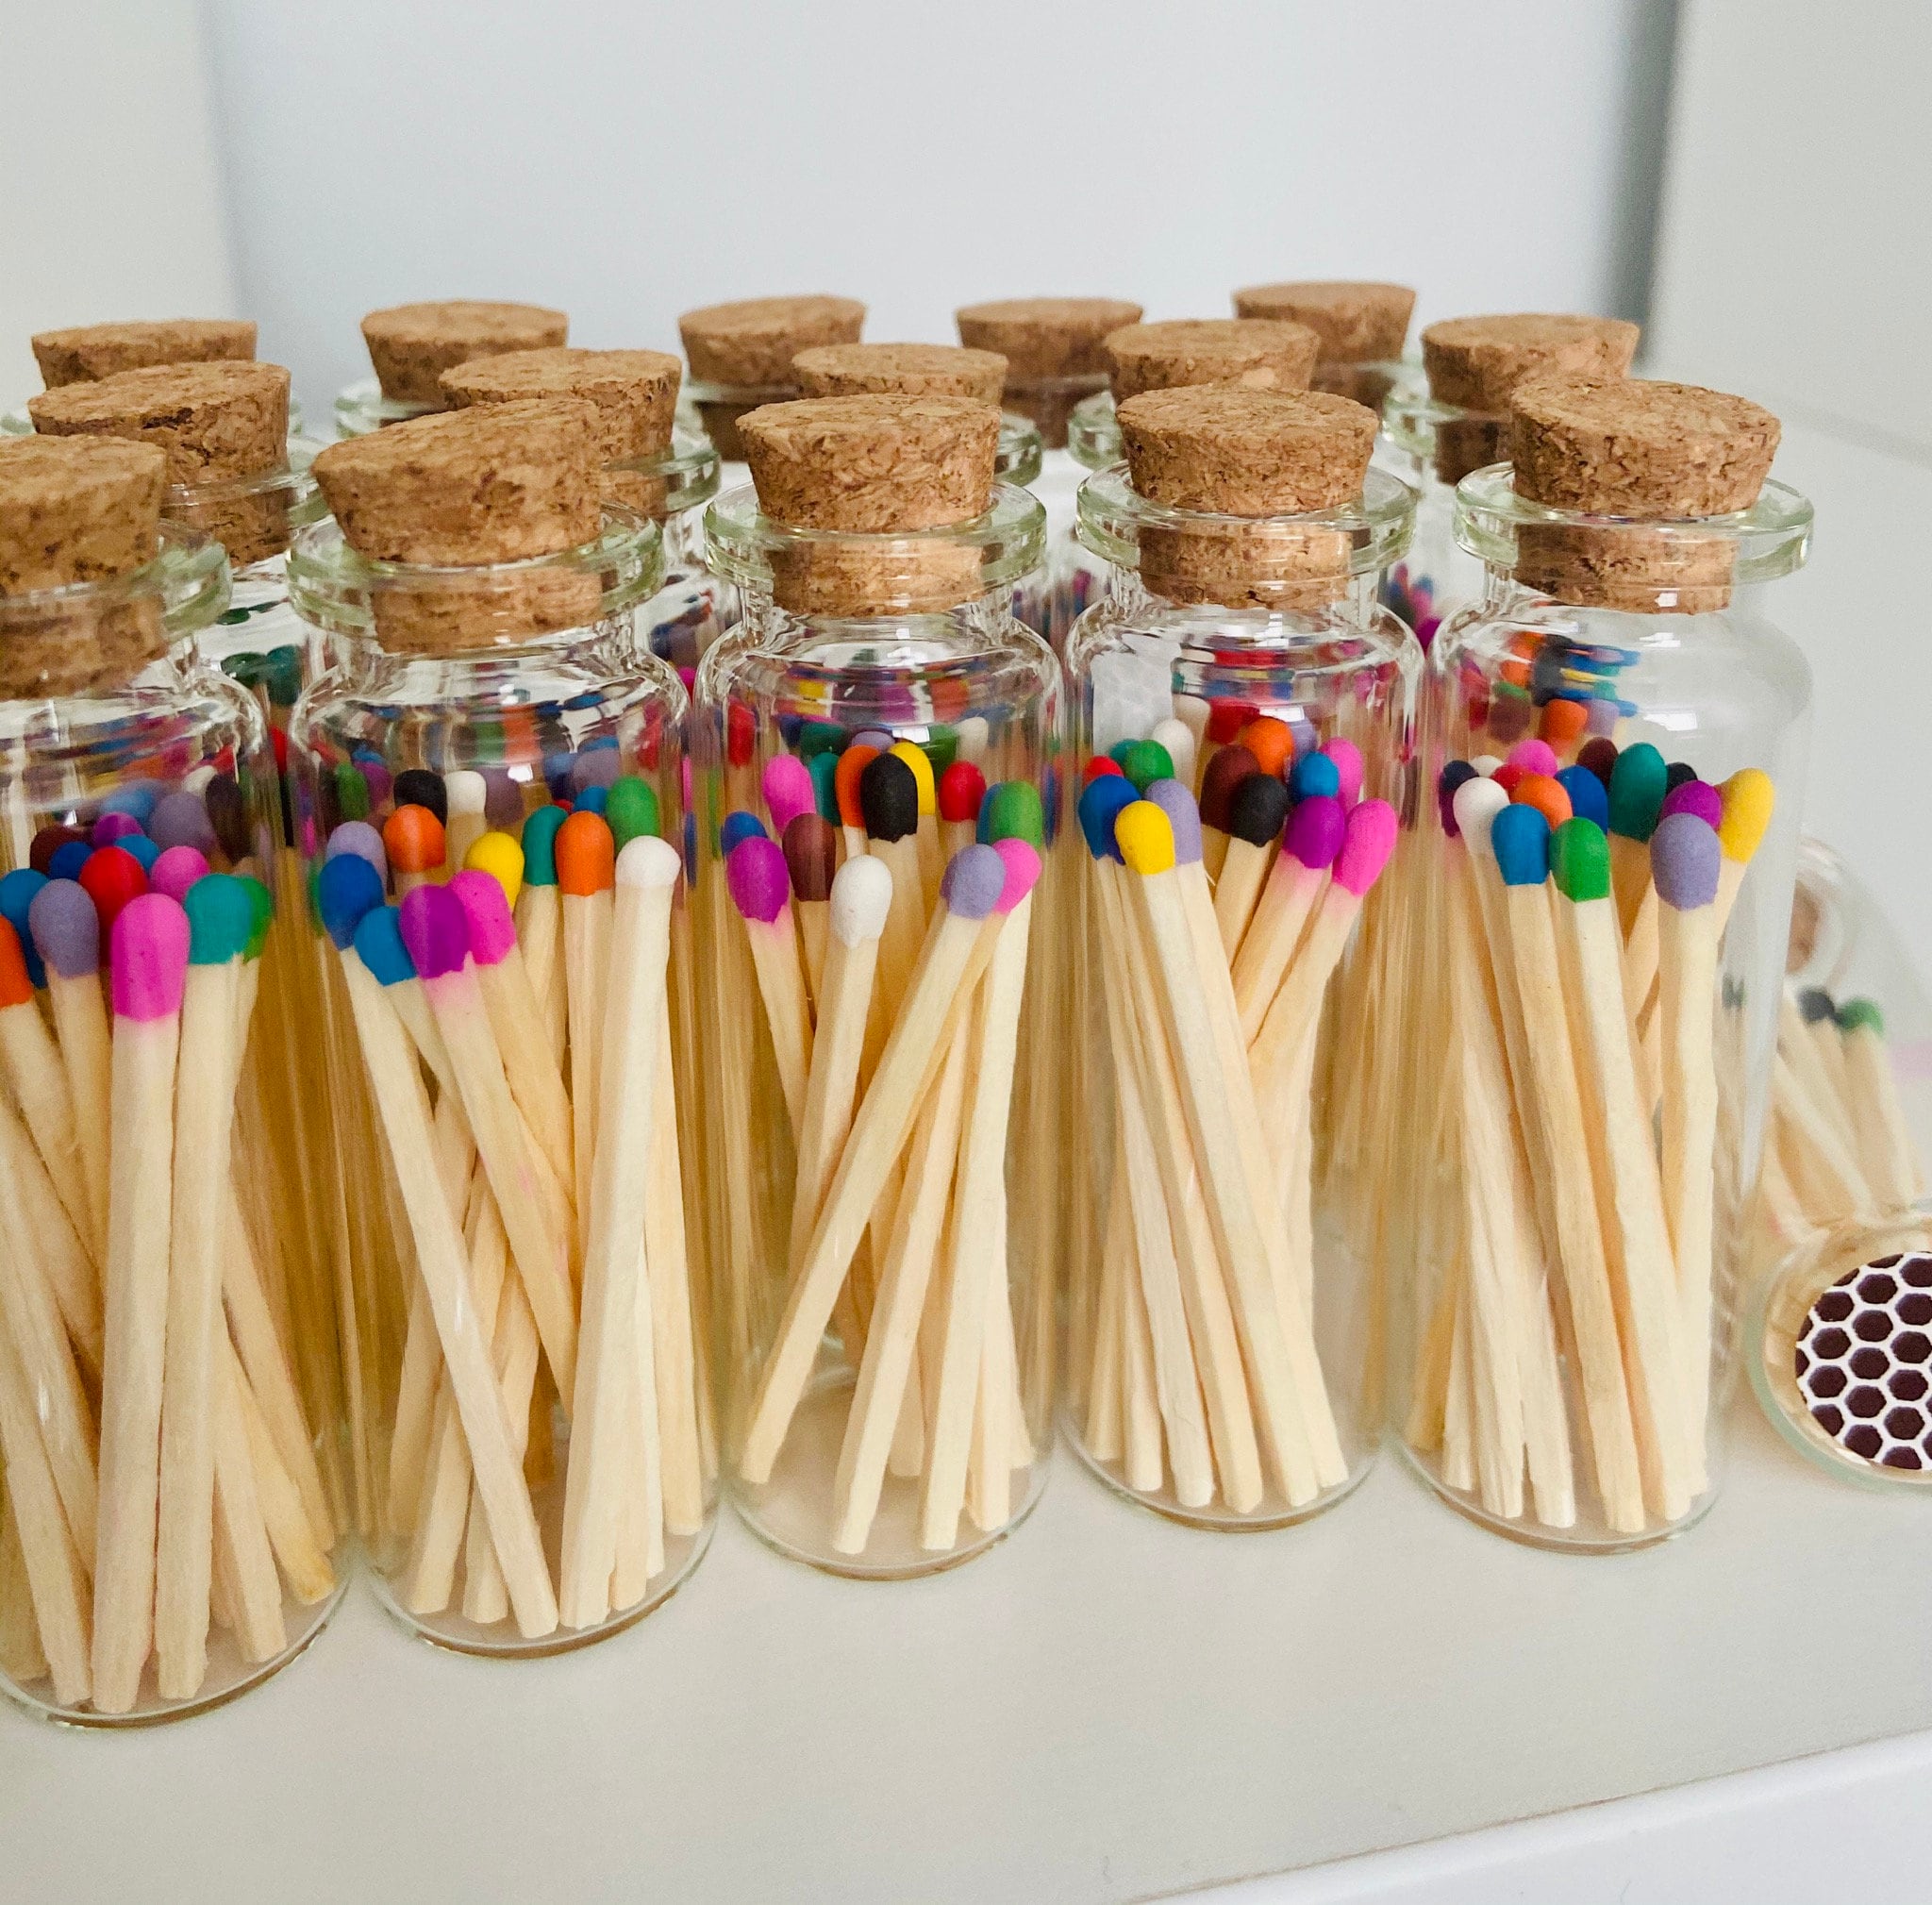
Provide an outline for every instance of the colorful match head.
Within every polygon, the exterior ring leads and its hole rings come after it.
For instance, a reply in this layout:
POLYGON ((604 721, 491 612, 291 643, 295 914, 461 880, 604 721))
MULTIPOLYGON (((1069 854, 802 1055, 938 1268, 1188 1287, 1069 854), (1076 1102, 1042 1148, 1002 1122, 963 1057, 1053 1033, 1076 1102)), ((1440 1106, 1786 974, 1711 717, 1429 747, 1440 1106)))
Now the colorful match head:
POLYGON ((1194 733, 1184 721, 1171 714, 1156 725, 1149 739, 1165 749, 1172 765, 1172 777, 1191 786, 1197 751, 1194 733))
POLYGON ((425 884, 405 896, 398 909, 401 934, 412 966, 421 978, 429 982, 461 971, 469 952, 468 916, 459 898, 445 885, 425 884))
POLYGON ((937 787, 938 810, 941 820, 955 825, 976 823, 987 788, 984 775, 978 765, 970 760, 957 760, 940 776, 937 787))
POLYGON ((1535 806, 1541 812, 1553 829, 1573 816, 1573 810, 1567 791, 1556 777, 1536 773, 1524 773, 1510 793, 1511 804, 1535 806))
POLYGON ((785 827, 781 844, 791 887, 801 902, 824 902, 828 899, 838 863, 838 831, 814 810, 795 812, 785 827))
POLYGON ((1724 858, 1716 830, 1694 813, 1680 812, 1659 819, 1650 838, 1651 875, 1660 900, 1680 911, 1707 907, 1715 900, 1724 858))
POLYGON ((1560 770, 1555 777, 1569 800, 1571 815, 1590 820, 1601 830, 1608 829, 1609 799, 1606 783, 1587 767, 1578 764, 1560 770))
POLYGON ((1693 812, 1714 828, 1720 827, 1723 817, 1723 800, 1719 788, 1694 777, 1674 784, 1666 794, 1662 809, 1663 817, 1678 812, 1693 812))
POLYGON ((1733 862, 1749 864, 1767 832, 1774 807, 1775 788, 1769 775, 1757 768, 1742 768, 1721 784, 1722 816, 1718 828, 1723 856, 1733 862))
POLYGON ((268 935, 275 919, 275 897, 266 884, 251 876, 237 876, 251 907, 251 925, 243 955, 250 961, 258 960, 265 949, 268 935))
POLYGON ((1083 766, 1081 779, 1083 787, 1095 778, 1105 777, 1124 777, 1119 762, 1110 755, 1093 755, 1089 758, 1083 766))
POLYGON ((90 831, 90 844, 96 847, 114 844, 125 836, 142 834, 144 830, 132 815, 117 810, 110 810, 100 813, 90 831))
POLYGON ((1358 802, 1347 814, 1344 836, 1333 861, 1332 876, 1335 883, 1359 898, 1365 896, 1384 870, 1395 847, 1399 830, 1398 817, 1391 804, 1378 799, 1358 802))
POLYGON ((179 790, 158 799, 145 832, 162 848, 177 844, 190 844, 210 858, 219 848, 219 839, 201 795, 179 790))
POLYGON ((1000 782, 991 788, 980 808, 979 835, 982 844, 996 844, 1007 838, 1027 841, 1036 850, 1043 849, 1045 839, 1045 814, 1039 790, 1029 781, 1017 779, 1000 782))
POLYGON ((127 782, 105 798, 102 804, 102 812, 122 812, 133 817, 141 830, 144 830, 158 802, 159 791, 153 783, 145 781, 127 782))
POLYGON ((164 850, 144 834, 125 835, 117 844, 120 849, 127 853, 151 876, 153 867, 164 850))
POLYGON ((933 815, 937 813, 936 786, 930 759, 919 744, 908 740, 901 740, 893 743, 888 752, 891 757, 900 760, 913 777, 917 815, 933 815))
POLYGON ((996 910, 1008 878, 1007 863, 996 847, 976 843, 954 854, 941 876, 941 896, 952 915, 970 920, 984 920, 996 910))
POLYGON ((31 840, 29 853, 29 868, 44 877, 51 877, 51 867, 54 855, 69 842, 77 842, 84 845, 89 844, 87 828, 63 825, 51 825, 38 829, 31 840))
POLYGON ((1877 1005, 1869 998, 1859 997, 1847 1000, 1838 1009, 1838 1021, 1840 1030, 1848 1035, 1865 1029, 1881 1038, 1885 1035, 1885 1024, 1882 1012, 1877 1005))
POLYGON ((1657 748, 1647 743, 1637 743, 1620 752, 1612 768, 1609 787, 1610 832, 1639 842, 1648 842, 1659 820, 1667 788, 1668 767, 1657 748))
POLYGON ((49 882, 48 875, 29 867, 15 869, 0 877, 0 918, 5 918, 14 928, 21 942, 30 977, 37 989, 45 983, 44 970, 31 935, 30 913, 32 903, 49 882))
POLYGON ((593 783, 574 791, 573 807, 575 811, 595 813, 601 816, 605 813, 608 796, 608 789, 601 784, 593 783))
POLYGON ((735 905, 746 919, 771 924, 784 911, 791 891, 783 848, 761 833, 740 841, 725 857, 725 871, 728 890, 735 905))
POLYGON ((836 757, 844 745, 844 731, 835 723, 808 719, 800 727, 794 744, 800 757, 809 761, 828 753, 836 757))
POLYGON ((1253 705, 1234 700, 1217 700, 1209 704, 1205 731, 1208 741, 1218 745, 1235 744, 1241 728, 1259 712, 1253 705))
POLYGON ((191 887, 179 904, 186 914, 190 928, 190 963, 193 965, 222 965, 244 956, 253 930, 255 908, 243 881, 232 876, 212 873, 191 887))
POLYGON ((1258 771, 1258 764, 1250 751, 1235 743, 1221 747, 1209 760, 1204 773, 1200 796, 1200 815, 1203 827, 1227 832, 1228 809, 1235 788, 1249 776, 1258 771))
POLYGON ((647 833, 634 836, 618 854, 615 870, 616 884, 621 888, 660 890, 674 887, 683 868, 677 849, 659 835, 647 833))
POLYGON ((1555 750, 1541 739, 1526 739, 1516 744, 1507 756, 1507 764, 1520 766, 1526 775, 1554 777, 1557 770, 1558 762, 1555 750))
POLYGON ((339 950, 353 944, 357 927, 364 914, 384 903, 384 883, 372 866, 359 856, 347 855, 324 862, 319 871, 315 892, 316 906, 324 929, 339 950))
POLYGON ((555 886, 558 882, 556 860, 557 836, 568 816, 564 808, 552 804, 536 809, 525 821, 521 838, 524 860, 523 877, 525 883, 534 886, 555 886))
MULTIPOLYGON (((575 757, 570 772, 570 784, 575 794, 597 786, 608 788, 618 777, 621 767, 620 751, 613 737, 606 735, 587 741, 575 757)), ((454 806, 454 787, 457 776, 450 776, 454 806)))
POLYGON ((1310 871, 1326 868, 1336 861, 1352 823, 1338 795, 1314 795, 1297 805, 1289 818, 1282 851, 1310 871))
POLYGON ((1295 759, 1294 734, 1289 724, 1274 716, 1257 716, 1244 724, 1236 739, 1253 755, 1260 771, 1276 778, 1283 777, 1295 759))
POLYGON ((1602 826, 1591 818, 1574 816, 1560 824, 1552 834, 1549 848, 1550 868, 1559 892, 1571 901, 1583 902, 1607 899, 1612 888, 1607 840, 1602 826))
POLYGON ((1077 806, 1077 817, 1091 855, 1095 859, 1119 858, 1114 836, 1114 823, 1119 813, 1136 799, 1135 790, 1123 774, 1096 777, 1083 788, 1077 806))
POLYGON ((762 793, 774 832, 781 836, 793 816, 816 808, 816 795, 809 768, 793 754, 777 754, 766 763, 761 778, 762 793))
POLYGON ((1491 754, 1477 754, 1471 757, 1471 763, 1478 776, 1485 778, 1492 778, 1496 772, 1505 764, 1501 757, 1491 754))
POLYGON ((510 907, 502 885, 487 872, 467 868, 452 876, 446 889, 462 907, 466 920, 470 949, 478 965, 494 967, 503 961, 516 946, 516 934, 510 907))
POLYGON ((1151 739, 1140 739, 1128 743, 1114 755, 1124 777, 1142 794, 1155 780, 1175 777, 1174 764, 1169 750, 1160 742, 1151 739))
POLYGON ((1585 731, 1589 716, 1586 702, 1570 695, 1558 695, 1544 703, 1539 720, 1539 736, 1559 754, 1575 744, 1585 731))
POLYGON ((865 727, 854 732, 851 745, 870 748, 874 755, 888 751, 894 744, 895 737, 887 729, 876 727, 865 727))
POLYGON ((880 757, 881 749, 856 741, 839 756, 835 778, 835 790, 841 824, 862 830, 865 825, 860 789, 863 777, 874 761, 880 757))
POLYGON ((45 881, 34 895, 28 911, 29 938, 22 949, 37 953, 42 963, 64 978, 76 978, 99 971, 101 936, 100 917, 92 900, 75 881, 45 881))
POLYGON ((1829 1021, 1835 1025, 1837 1020, 1837 1007, 1828 992, 1822 988, 1806 988, 1799 991, 1796 1001, 1801 1019, 1808 1026, 1829 1021))
POLYGON ((1504 883, 1511 887, 1542 885, 1548 875, 1551 827, 1544 814, 1534 806, 1509 804, 1497 810, 1490 827, 1490 840, 1504 883))
POLYGON ((397 875, 426 876, 442 865, 447 848, 443 821, 426 806, 410 803, 397 806, 383 825, 382 838, 389 863, 397 875))
POLYGON ((1011 913, 1030 895, 1040 877, 1041 862, 1036 848, 1023 837, 1010 836, 1000 839, 993 846, 1003 864, 1005 878, 995 911, 1004 915, 1011 913))
POLYGON ((79 872, 78 880, 100 912, 103 928, 110 932, 120 911, 150 889, 147 875, 139 861, 124 847, 116 844, 92 853, 79 872))
POLYGON ((555 857, 558 883, 564 894, 583 896, 608 890, 614 883, 615 843, 611 830, 603 815, 575 811, 563 822, 555 839, 555 857))
POLYGON ((1606 736, 1596 735, 1585 741, 1577 752, 1577 765, 1587 769, 1601 781, 1607 794, 1619 751, 1614 741, 1606 736))
POLYGON ((10 922, 0 918, 0 1011, 24 1005, 31 1008, 36 988, 27 972, 25 955, 28 948, 10 922))
POLYGON ((94 849, 84 840, 69 840, 58 846, 49 858, 46 870, 47 877, 58 878, 77 878, 94 849))
POLYGON ((1697 778, 1695 768, 1686 761, 1669 761, 1666 770, 1666 801, 1670 794, 1681 786, 1697 778))
POLYGON ((755 838, 770 838, 766 828, 758 816, 746 810, 737 810, 725 815, 720 829, 720 852, 727 856, 743 841, 755 838))
POLYGON ((425 768, 409 768, 396 774, 391 792, 396 808, 414 806, 425 809, 433 814, 441 826, 447 824, 449 806, 442 776, 425 768))
POLYGON ((451 771, 444 778, 445 796, 447 803, 445 825, 449 816, 482 817, 488 805, 488 784, 481 773, 471 768, 451 771))
POLYGON ((373 977, 386 988, 416 978, 416 971, 402 936, 399 909, 382 904, 365 914, 356 928, 353 941, 355 951, 373 977))
POLYGON ((1289 790, 1297 801, 1319 796, 1341 799, 1341 777, 1339 765, 1333 759, 1318 750, 1303 756, 1293 763, 1289 782, 1289 790))
POLYGON ((477 837, 465 855, 465 871, 478 872, 491 877, 501 889, 508 906, 513 910, 520 895, 525 877, 525 853, 513 835, 504 831, 489 830, 477 837))
POLYGON ((1226 831, 1234 838, 1253 846, 1266 848, 1278 837, 1289 814, 1290 801, 1289 791, 1277 776, 1259 770, 1237 785, 1229 801, 1226 831))
POLYGON ((829 822, 838 826, 840 819, 837 781, 840 755, 829 751, 823 751, 810 755, 808 764, 813 785, 816 810, 829 822))
POLYGON ((875 841, 892 843, 915 833, 920 813, 919 785, 913 771, 899 754, 889 752, 878 755, 867 764, 858 782, 860 809, 867 836, 875 841))
POLYGON ((1199 809, 1190 789, 1176 777, 1151 783, 1143 797, 1158 806, 1167 816, 1172 833, 1175 864, 1185 866, 1202 861, 1204 849, 1199 809))
POLYGON ((1176 863, 1172 825, 1161 806, 1150 800, 1140 800, 1123 809, 1115 823, 1115 834, 1122 861, 1136 874, 1149 877, 1171 871, 1176 863))
POLYGON ((1345 808, 1353 808, 1359 798, 1365 777, 1365 764, 1359 750, 1353 743, 1342 737, 1334 737, 1323 744, 1319 753, 1333 762, 1338 772, 1338 795, 1345 808))
POLYGON ((849 948, 877 939, 883 931, 893 893, 890 870, 880 859, 870 855, 854 855, 840 867, 830 888, 828 920, 831 933, 849 948))
MULTIPOLYGON (((363 858, 386 879, 388 867, 387 854, 380 830, 369 821, 344 821, 336 827, 330 834, 325 850, 325 859, 333 859, 348 853, 363 858)), ((172 853, 186 849, 169 849, 172 853)))
POLYGON ((1454 801, 1457 791, 1468 780, 1477 777, 1475 769, 1469 761, 1457 759, 1447 762, 1439 777, 1437 793, 1440 817, 1444 832, 1453 839, 1460 835, 1454 812, 1454 801))
POLYGON ((182 1002, 191 942, 190 921, 181 904, 162 894, 149 893, 137 896, 123 909, 113 924, 110 940, 111 996, 115 1016, 138 1022, 151 1022, 178 1014, 182 1002))

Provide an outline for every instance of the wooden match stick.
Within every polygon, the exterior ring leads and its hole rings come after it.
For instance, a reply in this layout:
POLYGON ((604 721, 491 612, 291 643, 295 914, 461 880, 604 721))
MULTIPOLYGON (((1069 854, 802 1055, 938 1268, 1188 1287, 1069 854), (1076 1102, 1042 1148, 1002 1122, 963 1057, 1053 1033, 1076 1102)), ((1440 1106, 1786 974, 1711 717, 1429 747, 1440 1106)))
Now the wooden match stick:
POLYGON ((724 873, 731 897, 742 921, 792 1132, 802 1131, 812 1047, 810 1016, 791 903, 790 881, 783 849, 761 834, 742 840, 728 854, 724 873))
POLYGON ((1884 1020, 1876 1005, 1869 999, 1854 998, 1841 1005, 1838 1017, 1859 1145, 1869 1174, 1895 1207, 1916 1202, 1924 1187, 1923 1172, 1900 1099, 1885 1039, 1884 1020))
POLYGON ((469 850, 489 827, 486 815, 488 790, 483 775, 474 770, 454 770, 443 777, 446 801, 444 867, 446 875, 452 875, 466 866, 469 850))
POLYGON ((1218 878, 1229 848, 1230 806, 1235 789, 1260 769, 1251 751, 1235 743, 1217 746, 1206 760, 1202 771, 1199 804, 1205 869, 1210 883, 1218 878))
POLYGON ((1722 817, 1717 827, 1723 858, 1717 904, 1716 929, 1721 939, 1736 903, 1745 874, 1768 829, 1774 810, 1775 789, 1771 777, 1758 768, 1744 768, 1730 776, 1720 787, 1722 817))
MULTIPOLYGON (((846 746, 839 756, 835 772, 835 794, 846 857, 854 857, 867 851, 867 831, 860 788, 863 774, 881 751, 869 744, 854 742, 846 746)), ((916 808, 916 787, 913 800, 916 808)))
POLYGON ((1282 852, 1274 859, 1250 925, 1231 967, 1243 1040, 1252 1044, 1328 877, 1328 871, 1342 843, 1345 818, 1338 798, 1317 795, 1299 802, 1289 818, 1282 852))
POLYGON ((986 778, 978 766, 968 760, 956 760, 939 778, 937 793, 942 846, 947 858, 976 841, 976 823, 987 790, 986 778))
POLYGON ((34 895, 29 911, 30 933, 46 969, 49 1005, 68 1081, 96 1253, 104 1249, 107 1230, 110 1055, 108 1015, 99 975, 99 916, 89 895, 75 881, 51 880, 34 895))
POLYGON ((916 804, 915 848, 919 867, 922 896, 922 927, 936 901, 939 878, 943 867, 940 845, 936 783, 929 757, 917 743, 899 739, 886 751, 903 762, 914 777, 916 804))
POLYGON ((521 841, 524 860, 521 890, 514 904, 518 942, 527 966, 532 989, 540 1000, 553 1057, 560 1065, 566 1049, 568 1025, 560 902, 555 861, 555 840, 567 814, 558 807, 537 808, 525 821, 521 841))
MULTIPOLYGON (((600 1031, 604 1021, 604 989, 613 907, 615 844, 609 827, 601 815, 588 811, 574 812, 558 829, 554 849, 561 894, 563 962, 568 1011, 574 1145, 574 1202, 579 1244, 585 1243, 596 1133, 596 1118, 602 1096, 600 1031)), ((533 1308, 541 1325, 544 1312, 533 1295, 533 1308)))
POLYGON ((1238 784, 1229 799, 1227 827, 1229 842, 1215 889, 1215 915, 1226 962, 1233 964, 1275 856, 1275 844, 1289 815, 1288 789, 1274 775, 1257 772, 1238 784))
POLYGON ((75 1106, 60 1053, 37 1004, 20 939, 12 924, 0 916, 0 1065, 62 1206, 92 1256, 101 1249, 78 1142, 75 1106))
POLYGON ((819 1007, 828 946, 828 907, 833 879, 838 867, 838 836, 832 826, 813 810, 794 814, 785 825, 781 843, 791 887, 808 982, 815 1010, 819 1007))
POLYGON ((911 768, 896 754, 882 754, 869 762, 858 779, 858 792, 866 832, 866 850, 883 861, 893 878, 893 903, 881 942, 874 1008, 874 1049, 880 1048, 899 1011, 918 960, 926 918, 917 841, 919 819, 919 783, 911 768))

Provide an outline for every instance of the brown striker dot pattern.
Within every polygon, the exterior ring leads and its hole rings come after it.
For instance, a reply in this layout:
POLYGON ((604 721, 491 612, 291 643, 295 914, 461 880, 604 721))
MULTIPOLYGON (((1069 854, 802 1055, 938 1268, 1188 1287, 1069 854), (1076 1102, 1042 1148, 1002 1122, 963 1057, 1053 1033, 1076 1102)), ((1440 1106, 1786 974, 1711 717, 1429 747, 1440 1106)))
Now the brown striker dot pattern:
POLYGON ((1794 1351, 1794 1374, 1815 1421, 1836 1443, 1869 1462, 1899 1470, 1932 1472, 1932 1254, 1885 1257, 1853 1270, 1819 1295, 1807 1314, 1794 1351))

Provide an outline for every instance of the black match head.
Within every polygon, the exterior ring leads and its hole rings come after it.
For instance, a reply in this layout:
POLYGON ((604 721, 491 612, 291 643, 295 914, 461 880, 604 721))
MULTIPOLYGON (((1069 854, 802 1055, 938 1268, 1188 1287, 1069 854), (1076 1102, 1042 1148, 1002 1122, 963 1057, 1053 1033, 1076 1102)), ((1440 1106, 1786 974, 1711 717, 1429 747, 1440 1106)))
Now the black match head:
POLYGON ((396 775, 391 794, 395 807, 413 805, 425 808, 434 813, 440 824, 447 825, 447 798, 441 777, 431 770, 411 767, 396 775))
POLYGON ((868 763, 859 777, 859 802, 868 837, 887 844, 915 834, 918 823, 918 784, 915 775, 902 759, 884 752, 868 763))
POLYGON ((1277 837, 1286 822, 1290 807, 1288 789, 1276 776, 1257 771, 1238 783, 1230 798, 1228 830, 1233 836, 1257 847, 1266 847, 1277 837))

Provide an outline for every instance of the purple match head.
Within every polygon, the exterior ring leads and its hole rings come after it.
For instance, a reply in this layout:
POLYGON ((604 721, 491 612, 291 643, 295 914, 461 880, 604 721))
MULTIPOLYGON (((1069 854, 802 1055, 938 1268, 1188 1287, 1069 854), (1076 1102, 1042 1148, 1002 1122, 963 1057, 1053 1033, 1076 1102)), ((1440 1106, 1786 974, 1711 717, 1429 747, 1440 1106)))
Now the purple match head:
POLYGON ((1722 867, 1722 851, 1716 829, 1694 812, 1679 811, 1660 819, 1649 842, 1652 876, 1660 898, 1678 911, 1709 906, 1716 898, 1722 867))
POLYGON ((591 786, 608 786, 621 773, 620 750, 614 745, 601 745, 591 743, 579 751, 571 768, 570 778, 573 793, 578 793, 591 786))
POLYGON ((1509 750, 1506 764, 1522 767, 1524 774, 1554 777, 1558 771, 1558 760, 1553 748, 1544 740, 1530 738, 1518 743, 1509 750))
POLYGON ((355 764, 362 778, 368 791, 371 811, 379 811, 390 798, 393 785, 393 778, 386 764, 379 760, 358 753, 355 758, 355 764))
POLYGON ((1028 842, 1016 838, 1007 838, 993 844, 993 850, 999 857, 1004 866, 1004 884, 995 910, 1003 915, 1009 914, 1031 894, 1041 875, 1041 861, 1038 853, 1028 842))
POLYGON ((1158 806, 1167 816, 1173 832, 1175 861, 1178 866, 1200 861, 1203 857, 1202 828, 1198 807, 1189 789, 1176 778, 1167 777, 1150 782, 1142 797, 1158 806))
POLYGON ((60 879, 47 881, 34 895, 28 907, 28 929, 34 946, 44 964, 64 978, 79 978, 98 972, 100 958, 99 915, 92 898, 76 881, 60 879))
POLYGON ((1344 838, 1333 864, 1333 880, 1358 898, 1364 896, 1379 877, 1395 846, 1398 835, 1398 821, 1394 809, 1386 801, 1373 799, 1359 803, 1348 815, 1344 838))
POLYGON ((479 870, 465 870, 451 877, 446 888, 458 900, 466 919, 470 949, 478 965, 494 967, 517 946, 514 924, 504 887, 494 876, 479 870))
POLYGON ((810 773, 806 764, 795 756, 782 754, 774 756, 766 764, 762 777, 762 792, 773 824, 773 832, 782 835, 791 821, 799 814, 816 810, 816 794, 810 773))
POLYGON ((189 917, 179 902, 151 891, 129 901, 118 913, 111 933, 111 989, 115 1016, 143 1022, 167 1018, 180 1011, 192 937, 189 917))
POLYGON ((997 907, 1008 879, 1008 865, 997 847, 974 844, 955 854, 944 870, 940 894, 952 914, 971 920, 984 920, 997 907))
POLYGON ((340 823, 329 835, 325 853, 325 860, 332 860, 351 853, 366 861, 386 883, 388 873, 387 852, 379 829, 370 822, 358 820, 340 823))
POLYGON ((90 838, 94 848, 113 844, 129 834, 141 834, 143 830, 135 815, 120 810, 108 810, 103 812, 94 823, 90 838))
POLYGON ((525 810, 522 787, 506 769, 492 767, 482 770, 486 787, 484 813, 488 827, 492 830, 515 833, 523 820, 525 810))
POLYGON ((871 745, 882 753, 890 751, 897 737, 881 728, 865 728, 855 732, 847 743, 847 746, 871 745))
POLYGON ((1678 812, 1692 813, 1715 829, 1723 820, 1723 800, 1720 789, 1705 781, 1693 779, 1682 782, 1668 792, 1663 801, 1661 812, 1664 817, 1678 812))
POLYGON ((175 845, 165 849, 157 858, 148 877, 149 889, 165 894, 179 901, 194 884, 210 874, 207 857, 199 849, 186 845, 175 845))
POLYGON ((461 971, 469 950, 468 921, 462 902, 443 885, 424 884, 403 898, 398 911, 402 938, 418 976, 427 982, 461 971))
POLYGON ((1341 796, 1312 795, 1298 803, 1291 812, 1286 829, 1283 851, 1305 867, 1317 871, 1330 866, 1341 850, 1349 821, 1341 796))
POLYGON ((218 839, 202 798, 195 794, 180 791, 162 796, 156 804, 148 827, 149 835, 162 850, 175 845, 190 845, 210 858, 218 848, 218 839))
POLYGON ((787 905, 790 895, 790 878, 782 847, 767 836, 758 835, 742 839, 725 857, 726 884, 735 905, 744 918, 769 924, 776 920, 787 905))
POLYGON ((1323 744, 1319 751, 1334 762, 1337 769, 1339 781, 1338 795, 1344 809, 1352 809, 1359 798, 1365 776, 1365 765, 1360 751, 1352 742, 1341 737, 1335 737, 1323 744))

